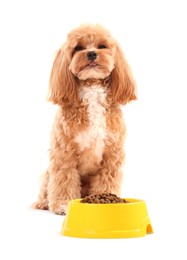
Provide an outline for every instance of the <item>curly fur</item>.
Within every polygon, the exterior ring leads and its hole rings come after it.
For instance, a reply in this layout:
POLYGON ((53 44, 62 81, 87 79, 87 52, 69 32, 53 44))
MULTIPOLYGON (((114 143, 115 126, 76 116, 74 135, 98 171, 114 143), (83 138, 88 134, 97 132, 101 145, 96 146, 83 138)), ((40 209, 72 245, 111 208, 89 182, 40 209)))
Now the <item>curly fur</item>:
POLYGON ((82 197, 89 194, 93 194, 105 192, 109 192, 120 195, 120 188, 122 180, 122 175, 121 166, 124 160, 123 144, 126 130, 120 105, 136 99, 136 89, 134 80, 131 71, 119 45, 106 29, 99 25, 83 25, 70 32, 65 43, 57 53, 51 72, 49 94, 49 100, 59 106, 55 120, 51 136, 50 159, 50 163, 43 180, 38 200, 32 207, 42 209, 48 209, 57 214, 65 214, 67 206, 69 200, 82 197), (87 54, 91 51, 97 54, 96 59, 90 61, 87 54))

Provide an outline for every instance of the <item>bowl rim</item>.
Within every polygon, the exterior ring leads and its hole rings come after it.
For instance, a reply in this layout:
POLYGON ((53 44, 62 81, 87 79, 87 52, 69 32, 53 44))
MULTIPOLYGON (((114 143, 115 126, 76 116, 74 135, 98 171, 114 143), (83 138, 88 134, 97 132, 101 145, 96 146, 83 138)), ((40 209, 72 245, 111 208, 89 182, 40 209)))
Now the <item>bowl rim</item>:
POLYGON ((126 203, 86 203, 88 202, 81 203, 81 200, 84 198, 79 198, 81 199, 74 199, 69 201, 69 203, 74 204, 88 205, 92 206, 90 205, 109 205, 113 206, 118 205, 131 205, 138 204, 142 203, 145 204, 145 201, 141 199, 129 198, 121 198, 127 201, 126 203))

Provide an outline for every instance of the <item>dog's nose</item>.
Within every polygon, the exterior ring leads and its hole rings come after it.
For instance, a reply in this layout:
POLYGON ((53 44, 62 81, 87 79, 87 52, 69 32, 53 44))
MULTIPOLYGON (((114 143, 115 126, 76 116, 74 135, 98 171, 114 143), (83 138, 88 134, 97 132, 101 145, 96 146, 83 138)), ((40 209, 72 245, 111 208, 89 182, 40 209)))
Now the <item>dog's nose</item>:
POLYGON ((97 56, 96 52, 92 51, 91 51, 87 53, 88 60, 92 61, 96 59, 97 57, 97 56))

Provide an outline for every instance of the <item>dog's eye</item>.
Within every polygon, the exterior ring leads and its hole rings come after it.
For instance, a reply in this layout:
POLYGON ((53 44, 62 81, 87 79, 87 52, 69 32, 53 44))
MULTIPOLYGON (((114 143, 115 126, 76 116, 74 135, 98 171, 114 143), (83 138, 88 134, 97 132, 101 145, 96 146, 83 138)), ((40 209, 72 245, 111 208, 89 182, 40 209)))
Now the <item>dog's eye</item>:
POLYGON ((84 49, 83 46, 79 45, 78 45, 74 48, 74 52, 83 50, 84 49))
POLYGON ((101 44, 99 46, 98 44, 98 49, 103 49, 107 48, 105 45, 101 44))

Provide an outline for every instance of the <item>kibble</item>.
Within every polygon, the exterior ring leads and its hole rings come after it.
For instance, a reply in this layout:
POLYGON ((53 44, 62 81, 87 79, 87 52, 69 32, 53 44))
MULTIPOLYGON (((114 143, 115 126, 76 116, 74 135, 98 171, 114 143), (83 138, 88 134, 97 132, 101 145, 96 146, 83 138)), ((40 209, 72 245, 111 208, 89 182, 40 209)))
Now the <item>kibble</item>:
POLYGON ((80 201, 82 203, 99 204, 121 203, 127 203, 127 201, 126 200, 121 198, 114 194, 110 193, 103 193, 101 194, 91 195, 87 196, 80 201))

